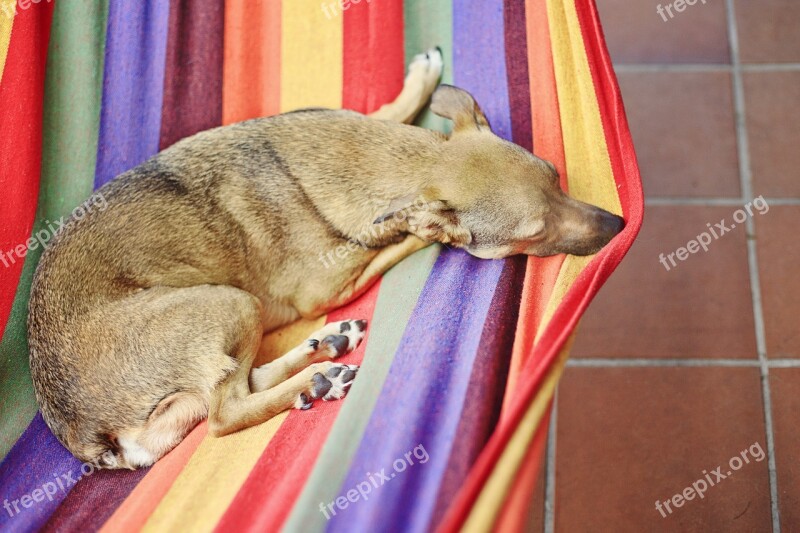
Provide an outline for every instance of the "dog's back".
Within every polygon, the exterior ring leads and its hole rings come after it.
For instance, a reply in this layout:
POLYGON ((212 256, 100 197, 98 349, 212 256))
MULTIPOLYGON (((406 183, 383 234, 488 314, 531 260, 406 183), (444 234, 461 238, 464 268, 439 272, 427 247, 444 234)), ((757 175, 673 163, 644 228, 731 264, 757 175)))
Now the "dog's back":
POLYGON ((416 128, 371 119, 352 112, 313 110, 254 120, 205 132, 180 142, 99 189, 103 207, 90 207, 82 218, 72 217, 54 238, 40 260, 32 287, 29 322, 31 371, 43 416, 58 438, 81 459, 90 460, 119 445, 119 429, 143 426, 157 403, 175 392, 185 393, 186 426, 206 416, 211 389, 237 365, 227 354, 201 354, 203 343, 185 340, 186 335, 201 341, 206 334, 224 337, 224 331, 209 332, 214 305, 198 308, 190 287, 235 287, 258 298, 270 311, 265 329, 271 329, 299 317, 290 299, 318 261, 311 249, 334 249, 349 237, 326 217, 326 189, 348 187, 363 189, 368 183, 350 183, 349 178, 369 179, 370 172, 359 169, 359 150, 373 150, 382 137, 409 135, 408 150, 415 150, 415 143, 435 144, 439 138, 416 128), (341 150, 318 150, 321 143, 337 143, 341 150), (182 314, 170 330, 170 316, 180 308, 182 314), (187 325, 186 307, 198 309, 187 325))

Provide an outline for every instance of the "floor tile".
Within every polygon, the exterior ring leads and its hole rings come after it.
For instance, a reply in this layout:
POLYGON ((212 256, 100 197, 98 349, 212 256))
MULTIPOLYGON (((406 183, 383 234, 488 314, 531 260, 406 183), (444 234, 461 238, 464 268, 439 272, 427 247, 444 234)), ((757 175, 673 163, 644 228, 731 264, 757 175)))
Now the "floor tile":
MULTIPOLYGON (((689 6, 681 13, 673 12, 674 18, 670 19, 666 10, 663 18, 657 11, 658 2, 622 0, 598 0, 597 3, 606 38, 614 63, 644 63, 648 62, 665 63, 728 63, 730 58, 724 2, 717 1, 689 6)), ((672 2, 661 2, 666 6, 672 2)))
POLYGON ((797 414, 800 410, 800 368, 770 370, 772 409, 778 489, 778 499, 780 506, 781 524, 784 531, 794 531, 800 523, 800 452, 797 444, 800 440, 800 426, 797 422, 797 414))
POLYGON ((658 72, 640 73, 625 72, 618 75, 641 171, 645 193, 650 196, 741 197, 731 76, 729 72, 658 72))
POLYGON ((770 496, 759 370, 755 368, 706 368, 619 368, 611 369, 569 368, 560 386, 558 402, 555 528, 558 532, 589 531, 639 532, 644 531, 769 531, 771 523, 770 496), (717 484, 708 487, 702 499, 692 493, 670 514, 663 504, 665 518, 656 508, 655 501, 665 502, 719 467, 726 478, 718 482, 715 475, 709 474, 717 484), (749 463, 733 463, 734 471, 729 462, 746 449, 749 463))
POLYGON ((776 197, 800 197, 800 118, 800 72, 746 72, 743 77, 746 99, 746 114, 755 194, 776 197))
POLYGON ((582 320, 572 352, 573 357, 740 358, 757 358, 744 227, 739 225, 708 245, 708 252, 699 251, 680 262, 677 255, 673 256, 676 266, 672 266, 667 256, 708 230, 707 224, 714 226, 724 220, 726 227, 734 224, 731 220, 735 208, 725 207, 668 206, 647 206, 642 231, 628 255, 600 292, 582 320), (658 260, 663 253, 669 272, 658 260))
POLYGON ((800 263, 800 249, 795 232, 800 228, 800 206, 774 206, 762 217, 758 217, 756 226, 758 258, 767 349, 769 358, 800 358, 800 278, 797 274, 800 263))
POLYGON ((735 7, 742 62, 800 62, 800 14, 800 3, 795 0, 735 0, 735 7))

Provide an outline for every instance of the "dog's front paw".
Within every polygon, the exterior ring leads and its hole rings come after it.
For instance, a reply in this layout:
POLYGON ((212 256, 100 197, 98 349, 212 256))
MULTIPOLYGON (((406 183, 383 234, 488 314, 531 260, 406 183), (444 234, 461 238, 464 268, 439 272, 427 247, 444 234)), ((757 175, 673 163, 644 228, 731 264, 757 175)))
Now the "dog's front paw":
POLYGON ((438 83, 442 73, 444 64, 442 50, 437 47, 415 56, 409 66, 407 82, 417 79, 422 82, 427 92, 432 91, 438 83))
POLYGON ((354 365, 349 365, 330 363, 326 370, 314 373, 310 381, 309 389, 299 395, 295 403, 295 408, 303 410, 311 408, 313 404, 313 400, 321 398, 325 401, 337 400, 343 398, 347 393, 358 371, 358 366, 354 365))
POLYGON ((345 320, 345 321, 330 323, 312 335, 308 340, 309 348, 323 357, 327 357, 333 359, 351 352, 357 347, 364 338, 367 325, 367 320, 345 320))

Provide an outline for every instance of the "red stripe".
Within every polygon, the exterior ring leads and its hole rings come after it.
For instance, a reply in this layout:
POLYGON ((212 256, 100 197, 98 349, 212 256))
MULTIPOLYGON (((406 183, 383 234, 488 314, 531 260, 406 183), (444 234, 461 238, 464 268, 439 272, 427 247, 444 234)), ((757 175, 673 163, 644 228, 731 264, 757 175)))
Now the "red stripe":
POLYGON ((378 5, 365 2, 351 4, 344 12, 343 32, 344 46, 343 71, 343 107, 365 113, 374 111, 397 96, 402 88, 404 73, 403 6, 402 0, 381 0, 378 5))
POLYGON ((0 168, 0 272, 0 332, 4 331, 13 304, 27 249, 24 245, 31 235, 38 199, 42 149, 42 122, 45 70, 52 15, 54 4, 49 2, 19 9, 13 23, 8 52, 0 83, 0 168))
MULTIPOLYGON (((308 411, 292 411, 284 421, 253 468, 216 527, 216 531, 277 531, 286 519, 310 474, 319 452, 342 405, 340 401, 318 402, 308 411)), ((328 315, 328 323, 349 319, 372 318, 380 284, 375 284, 369 291, 356 301, 328 315)), ((340 363, 360 365, 369 336, 369 328, 366 339, 357 350, 336 360, 340 363)))
POLYGON ((518 425, 537 393, 543 381, 580 318, 594 296, 628 251, 640 229, 643 215, 643 202, 641 181, 617 83, 602 33, 595 5, 592 0, 576 0, 576 7, 596 92, 615 181, 618 187, 626 225, 625 230, 597 255, 587 268, 579 275, 567 293, 523 370, 525 381, 520 383, 508 412, 476 463, 465 485, 440 528, 441 531, 456 531, 463 524, 486 481, 489 477, 518 425))

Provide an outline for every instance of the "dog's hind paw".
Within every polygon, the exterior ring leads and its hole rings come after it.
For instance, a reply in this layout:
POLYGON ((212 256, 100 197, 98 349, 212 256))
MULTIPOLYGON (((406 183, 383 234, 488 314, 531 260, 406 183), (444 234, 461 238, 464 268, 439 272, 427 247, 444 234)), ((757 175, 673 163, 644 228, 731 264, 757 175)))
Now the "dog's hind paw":
POLYGON ((426 92, 432 92, 438 83, 442 73, 444 65, 443 54, 440 48, 437 47, 415 56, 410 64, 406 83, 410 81, 417 80, 421 82, 426 92))
POLYGON ((347 393, 358 371, 358 366, 331 363, 329 368, 324 372, 317 372, 312 376, 310 385, 308 391, 300 394, 295 402, 294 408, 304 410, 311 408, 313 404, 313 400, 321 398, 325 401, 337 400, 343 398, 347 393))
POLYGON ((332 359, 336 358, 351 352, 360 344, 364 337, 367 324, 367 320, 347 320, 328 324, 324 327, 312 335, 308 340, 309 347, 313 352, 317 352, 332 359))

